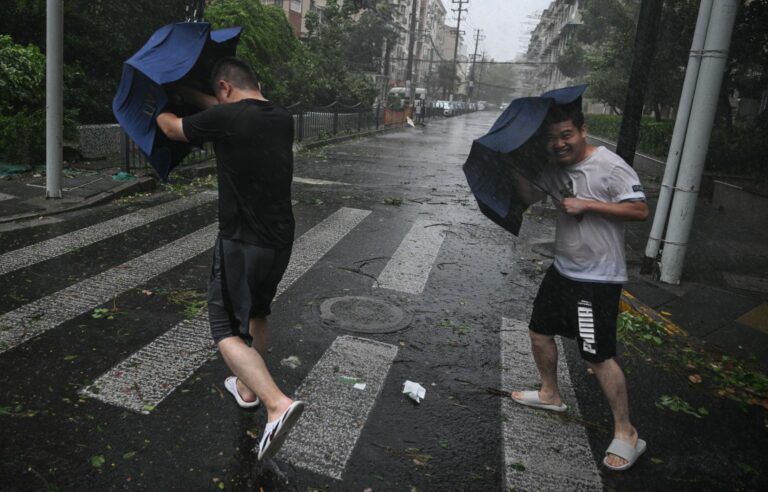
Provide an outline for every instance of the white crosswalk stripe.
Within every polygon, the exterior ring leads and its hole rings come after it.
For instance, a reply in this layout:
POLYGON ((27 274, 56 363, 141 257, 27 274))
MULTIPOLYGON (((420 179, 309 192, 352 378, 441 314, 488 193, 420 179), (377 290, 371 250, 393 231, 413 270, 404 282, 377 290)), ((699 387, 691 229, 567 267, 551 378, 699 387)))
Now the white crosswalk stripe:
POLYGON ((97 242, 183 211, 189 210, 216 200, 217 192, 203 192, 143 210, 123 215, 103 222, 15 250, 0 255, 0 275, 8 273, 68 253, 97 242))
POLYGON ((24 305, 0 316, 0 353, 7 351, 65 322, 70 320, 159 275, 204 252, 211 247, 216 236, 218 228, 218 224, 212 224, 195 232, 129 261, 35 301, 24 305))
MULTIPOLYGON (((568 413, 573 419, 557 418, 546 411, 522 406, 507 398, 501 398, 502 428, 504 448, 504 464, 505 490, 525 490, 556 491, 564 490, 595 491, 602 490, 602 482, 591 452, 585 429, 578 421, 580 414, 567 366, 562 359, 558 367, 558 380, 563 400, 568 406, 568 413)), ((534 389, 539 380, 531 352, 527 323, 515 320, 503 318, 501 331, 502 388, 512 390, 534 389)), ((561 345, 558 352, 563 353, 561 345)))
MULTIPOLYGON (((198 319, 185 320, 173 327, 168 332, 133 354, 96 380, 92 385, 85 389, 83 393, 107 403, 139 412, 154 408, 209 359, 215 350, 211 337, 206 313, 198 319)), ((290 262, 277 291, 277 297, 286 290, 368 215, 370 211, 348 208, 342 208, 309 230, 295 241, 290 262)))
POLYGON ((370 412, 382 388, 398 350, 395 346, 371 340, 348 336, 341 336, 336 339, 309 373, 296 392, 296 397, 307 402, 307 409, 277 456, 299 467, 340 480, 370 412), (356 383, 365 383, 364 389, 354 388, 356 383))
POLYGON ((390 260, 380 274, 377 280, 377 287, 413 294, 418 294, 422 293, 428 280, 429 274, 445 237, 446 225, 419 219, 412 227, 399 246, 390 260))

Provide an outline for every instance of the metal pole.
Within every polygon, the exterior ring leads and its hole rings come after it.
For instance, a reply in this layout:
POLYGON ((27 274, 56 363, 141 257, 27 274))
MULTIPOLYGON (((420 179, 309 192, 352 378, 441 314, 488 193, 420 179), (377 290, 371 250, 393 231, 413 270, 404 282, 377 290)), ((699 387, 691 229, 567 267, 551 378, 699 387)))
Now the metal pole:
POLYGON ((61 178, 63 159, 63 150, 62 146, 63 134, 63 0, 47 0, 46 29, 46 170, 46 198, 62 198, 61 178))
POLYGON ((680 160, 690 116, 693 99, 701 63, 703 49, 712 8, 713 0, 702 0, 700 5, 688 63, 677 113, 675 125, 665 166, 665 170, 656 207, 653 224, 646 247, 642 273, 651 273, 660 249, 661 240, 666 224, 672 199, 673 191, 679 168, 680 160))
POLYGON ((661 260, 661 282, 679 285, 683 266, 687 244, 691 229, 697 198, 718 101, 733 28, 740 0, 716 0, 713 7, 703 51, 699 77, 695 91, 690 119, 681 160, 679 174, 676 184, 676 192, 673 199, 668 228, 661 260))
POLYGON ((456 75, 457 60, 459 41, 459 37, 461 34, 460 30, 462 13, 468 10, 462 8, 464 4, 469 2, 469 0, 452 0, 452 3, 459 5, 458 9, 453 9, 451 10, 458 13, 456 32, 456 36, 454 46, 454 50, 452 70, 452 74, 450 82, 449 99, 453 101, 453 94, 456 75))
MULTIPOLYGON (((638 139, 646 90, 654 56, 663 4, 663 0, 642 0, 637 26, 634 45, 634 53, 631 67, 631 71, 616 149, 616 153, 632 167, 638 139)), ((558 72, 554 69, 553 74, 558 72)))
POLYGON ((417 8, 418 4, 417 0, 412 0, 412 6, 410 18, 409 34, 408 55, 406 69, 406 86, 408 90, 407 96, 409 101, 410 107, 413 108, 415 89, 415 83, 413 79, 414 49, 415 44, 417 8))

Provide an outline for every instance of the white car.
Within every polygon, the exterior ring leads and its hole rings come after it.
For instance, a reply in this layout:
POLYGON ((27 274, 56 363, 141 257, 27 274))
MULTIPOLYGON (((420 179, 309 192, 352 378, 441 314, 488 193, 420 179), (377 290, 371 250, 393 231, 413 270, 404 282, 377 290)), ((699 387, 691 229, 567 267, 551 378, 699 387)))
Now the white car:
POLYGON ((508 103, 502 103, 501 105, 500 103, 499 109, 503 111, 504 110, 508 107, 508 103))

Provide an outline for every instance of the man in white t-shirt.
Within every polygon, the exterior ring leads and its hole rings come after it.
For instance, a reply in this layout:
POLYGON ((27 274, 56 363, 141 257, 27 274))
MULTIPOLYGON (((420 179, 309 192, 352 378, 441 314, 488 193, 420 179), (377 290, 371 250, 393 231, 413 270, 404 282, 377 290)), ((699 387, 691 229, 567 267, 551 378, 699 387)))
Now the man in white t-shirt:
POLYGON ((630 422, 626 384, 623 372, 615 360, 616 350, 616 326, 622 283, 628 281, 624 253, 624 221, 645 220, 649 214, 642 187, 635 171, 617 155, 603 147, 596 147, 586 142, 587 132, 579 102, 569 105, 553 105, 543 126, 546 147, 552 162, 538 184, 548 193, 559 200, 555 247, 555 261, 546 273, 536 298, 529 327, 533 356, 541 377, 541 389, 537 391, 516 391, 512 393, 513 400, 521 404, 560 412, 566 411, 557 384, 557 348, 554 335, 576 338, 581 356, 596 376, 610 405, 614 420, 614 438, 607 450, 603 462, 609 469, 622 470, 629 468, 645 450, 646 445, 630 422))

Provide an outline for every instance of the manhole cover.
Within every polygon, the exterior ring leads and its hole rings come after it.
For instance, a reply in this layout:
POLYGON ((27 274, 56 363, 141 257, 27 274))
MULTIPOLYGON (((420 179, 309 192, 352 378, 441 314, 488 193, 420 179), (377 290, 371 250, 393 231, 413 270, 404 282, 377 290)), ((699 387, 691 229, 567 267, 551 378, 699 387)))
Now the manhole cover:
POLYGON ((326 299, 320 306, 320 316, 324 323, 330 327, 358 333, 389 333, 397 331, 407 326, 410 322, 410 317, 404 310, 380 299, 358 296, 346 296, 326 299))

